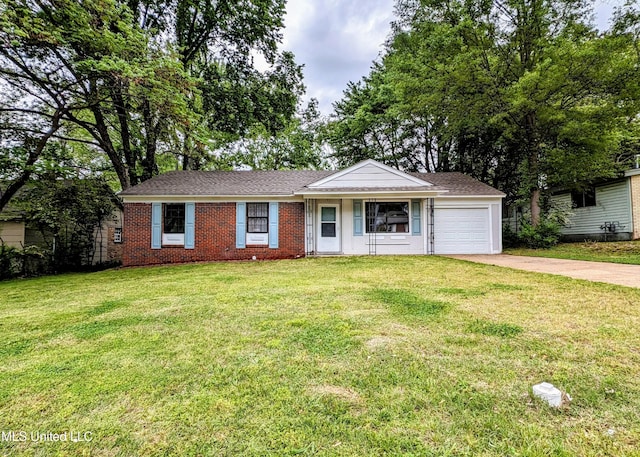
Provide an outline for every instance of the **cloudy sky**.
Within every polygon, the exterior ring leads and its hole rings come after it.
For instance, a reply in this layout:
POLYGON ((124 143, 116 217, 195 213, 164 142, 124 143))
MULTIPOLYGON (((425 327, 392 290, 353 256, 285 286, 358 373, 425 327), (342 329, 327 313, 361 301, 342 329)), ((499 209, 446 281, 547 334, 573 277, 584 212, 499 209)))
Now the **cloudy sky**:
MULTIPOLYGON (((342 93, 349 81, 358 81, 369 73, 370 65, 380 54, 382 46, 390 31, 390 23, 393 19, 393 10, 394 0, 288 0, 284 34, 283 48, 292 51, 296 56, 296 62, 304 64, 305 82, 307 89, 307 98, 313 97, 319 100, 321 112, 328 116, 332 111, 332 103, 342 98, 342 93)), ((620 4, 624 0, 599 0, 595 2, 596 22, 601 30, 606 28, 614 6, 620 4)))

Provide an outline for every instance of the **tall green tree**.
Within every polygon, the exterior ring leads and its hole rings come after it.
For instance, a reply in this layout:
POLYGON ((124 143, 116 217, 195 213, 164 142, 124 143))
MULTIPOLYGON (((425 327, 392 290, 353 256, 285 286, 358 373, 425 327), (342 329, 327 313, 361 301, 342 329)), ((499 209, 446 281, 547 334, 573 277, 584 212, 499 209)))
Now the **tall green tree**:
POLYGON ((301 74, 291 55, 277 52, 285 0, 55 0, 3 0, 0 10, 0 85, 5 89, 0 97, 0 111, 3 115, 3 147, 30 150, 25 166, 26 173, 44 148, 37 145, 55 138, 78 142, 107 157, 123 190, 158 173, 159 155, 177 156, 186 168, 198 164, 211 137, 220 141, 235 139, 255 124, 264 124, 270 132, 284 128, 285 120, 293 115, 301 87, 301 74), (274 68, 265 75, 256 71, 252 62, 256 53, 263 55, 274 68), (258 87, 258 100, 249 105, 236 102, 258 87), (21 144, 13 139, 17 131, 30 133, 21 144), (223 124, 234 115, 243 122, 223 124))
MULTIPOLYGON (((361 115, 375 98, 366 92, 383 86, 371 82, 383 79, 388 104, 376 115, 375 119, 420 119, 433 128, 424 131, 436 156, 437 169, 463 171, 504 190, 513 198, 520 196, 530 202, 532 222, 536 225, 540 219, 542 191, 557 185, 580 187, 590 180, 616 174, 620 142, 638 123, 638 70, 637 38, 631 31, 638 18, 628 13, 619 13, 627 22, 607 34, 598 33, 590 23, 590 2, 578 0, 399 0, 396 6, 398 16, 393 35, 376 77, 365 79, 364 86, 351 86, 343 101, 336 105, 336 114, 345 138, 356 139, 355 145, 363 145, 350 126, 365 125, 372 118, 361 115), (344 111, 343 106, 358 106, 351 112, 344 111)), ((396 151, 405 161, 415 153, 404 144, 396 151)), ((369 141, 376 154, 382 155, 384 148, 369 141)), ((392 128, 396 135, 407 131, 406 126, 392 128)))
POLYGON ((217 163, 216 168, 246 168, 260 170, 323 169, 329 167, 323 134, 325 123, 318 109, 318 100, 312 99, 294 118, 288 121, 285 128, 273 134, 268 131, 261 125, 253 129, 247 137, 218 150, 216 158, 217 163))

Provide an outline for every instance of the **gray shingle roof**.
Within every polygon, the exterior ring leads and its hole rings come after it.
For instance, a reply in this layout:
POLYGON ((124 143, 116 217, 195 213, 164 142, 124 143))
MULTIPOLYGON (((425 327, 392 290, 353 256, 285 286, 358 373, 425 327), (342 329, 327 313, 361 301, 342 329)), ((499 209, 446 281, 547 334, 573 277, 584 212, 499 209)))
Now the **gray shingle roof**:
POLYGON ((120 193, 121 196, 166 196, 170 195, 183 196, 281 196, 291 195, 297 190, 308 184, 319 180, 336 172, 334 171, 309 171, 291 170, 289 171, 173 171, 160 175, 128 189, 120 193))
MULTIPOLYGON (((120 196, 289 196, 311 184, 337 172, 335 171, 309 171, 292 170, 288 171, 174 171, 163 174, 121 192, 120 196)), ((501 192, 464 174, 452 172, 453 173, 408 173, 413 176, 433 184, 433 187, 383 188, 318 189, 318 191, 335 192, 342 190, 351 192, 360 191, 367 192, 423 190, 448 191, 442 195, 451 196, 503 196, 501 192)))
POLYGON ((457 172, 441 172, 437 173, 407 173, 429 182, 436 186, 449 190, 446 196, 471 196, 475 195, 490 196, 504 196, 504 193, 465 174, 457 172))

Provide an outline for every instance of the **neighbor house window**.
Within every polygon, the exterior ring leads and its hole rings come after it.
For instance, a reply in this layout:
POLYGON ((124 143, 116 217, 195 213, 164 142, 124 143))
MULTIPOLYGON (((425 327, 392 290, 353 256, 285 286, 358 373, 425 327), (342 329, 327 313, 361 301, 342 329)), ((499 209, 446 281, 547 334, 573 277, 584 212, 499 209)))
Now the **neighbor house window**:
POLYGON ((572 203, 573 208, 580 208, 587 207, 596 206, 596 197, 595 188, 592 187, 582 192, 574 191, 571 193, 572 203))
POLYGON ((120 227, 116 227, 114 230, 114 235, 113 239, 114 243, 121 243, 122 241, 122 228, 120 227))
POLYGON ((382 203, 366 202, 366 208, 367 232, 370 233, 378 232, 399 233, 409 233, 409 202, 380 202, 382 203))
POLYGON ((163 206, 163 236, 162 245, 184 245, 185 223, 185 203, 165 203, 163 206))
POLYGON ((269 203, 247 203, 247 233, 268 233, 268 225, 269 203))

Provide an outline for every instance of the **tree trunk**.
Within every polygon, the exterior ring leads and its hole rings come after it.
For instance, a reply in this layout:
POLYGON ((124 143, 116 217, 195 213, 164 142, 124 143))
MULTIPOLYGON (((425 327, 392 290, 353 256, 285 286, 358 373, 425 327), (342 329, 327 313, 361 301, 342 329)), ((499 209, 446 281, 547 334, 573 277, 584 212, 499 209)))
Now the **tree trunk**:
POLYGON ((121 82, 114 78, 111 82, 110 89, 114 108, 117 115, 120 128, 120 136, 123 154, 128 170, 130 183, 135 185, 138 181, 136 171, 136 157, 131 148, 131 136, 129 126, 129 119, 128 108, 123 91, 123 87, 121 87, 121 82))
POLYGON ((15 194, 24 186, 31 176, 33 169, 32 167, 41 155, 49 140, 60 128, 60 121, 62 114, 61 110, 57 110, 52 117, 52 125, 43 135, 31 149, 25 164, 24 170, 7 188, 0 196, 0 213, 15 194))
POLYGON ((540 189, 536 187, 536 188, 532 189, 531 194, 530 210, 531 212, 531 222, 532 226, 536 227, 539 225, 540 221, 541 208, 540 207, 540 193, 541 195, 540 189))
POLYGON ((157 150, 158 126, 154 121, 154 117, 150 105, 149 100, 145 99, 143 103, 143 115, 146 134, 146 146, 145 157, 142 163, 143 168, 141 180, 144 181, 150 179, 157 173, 156 154, 157 150))

